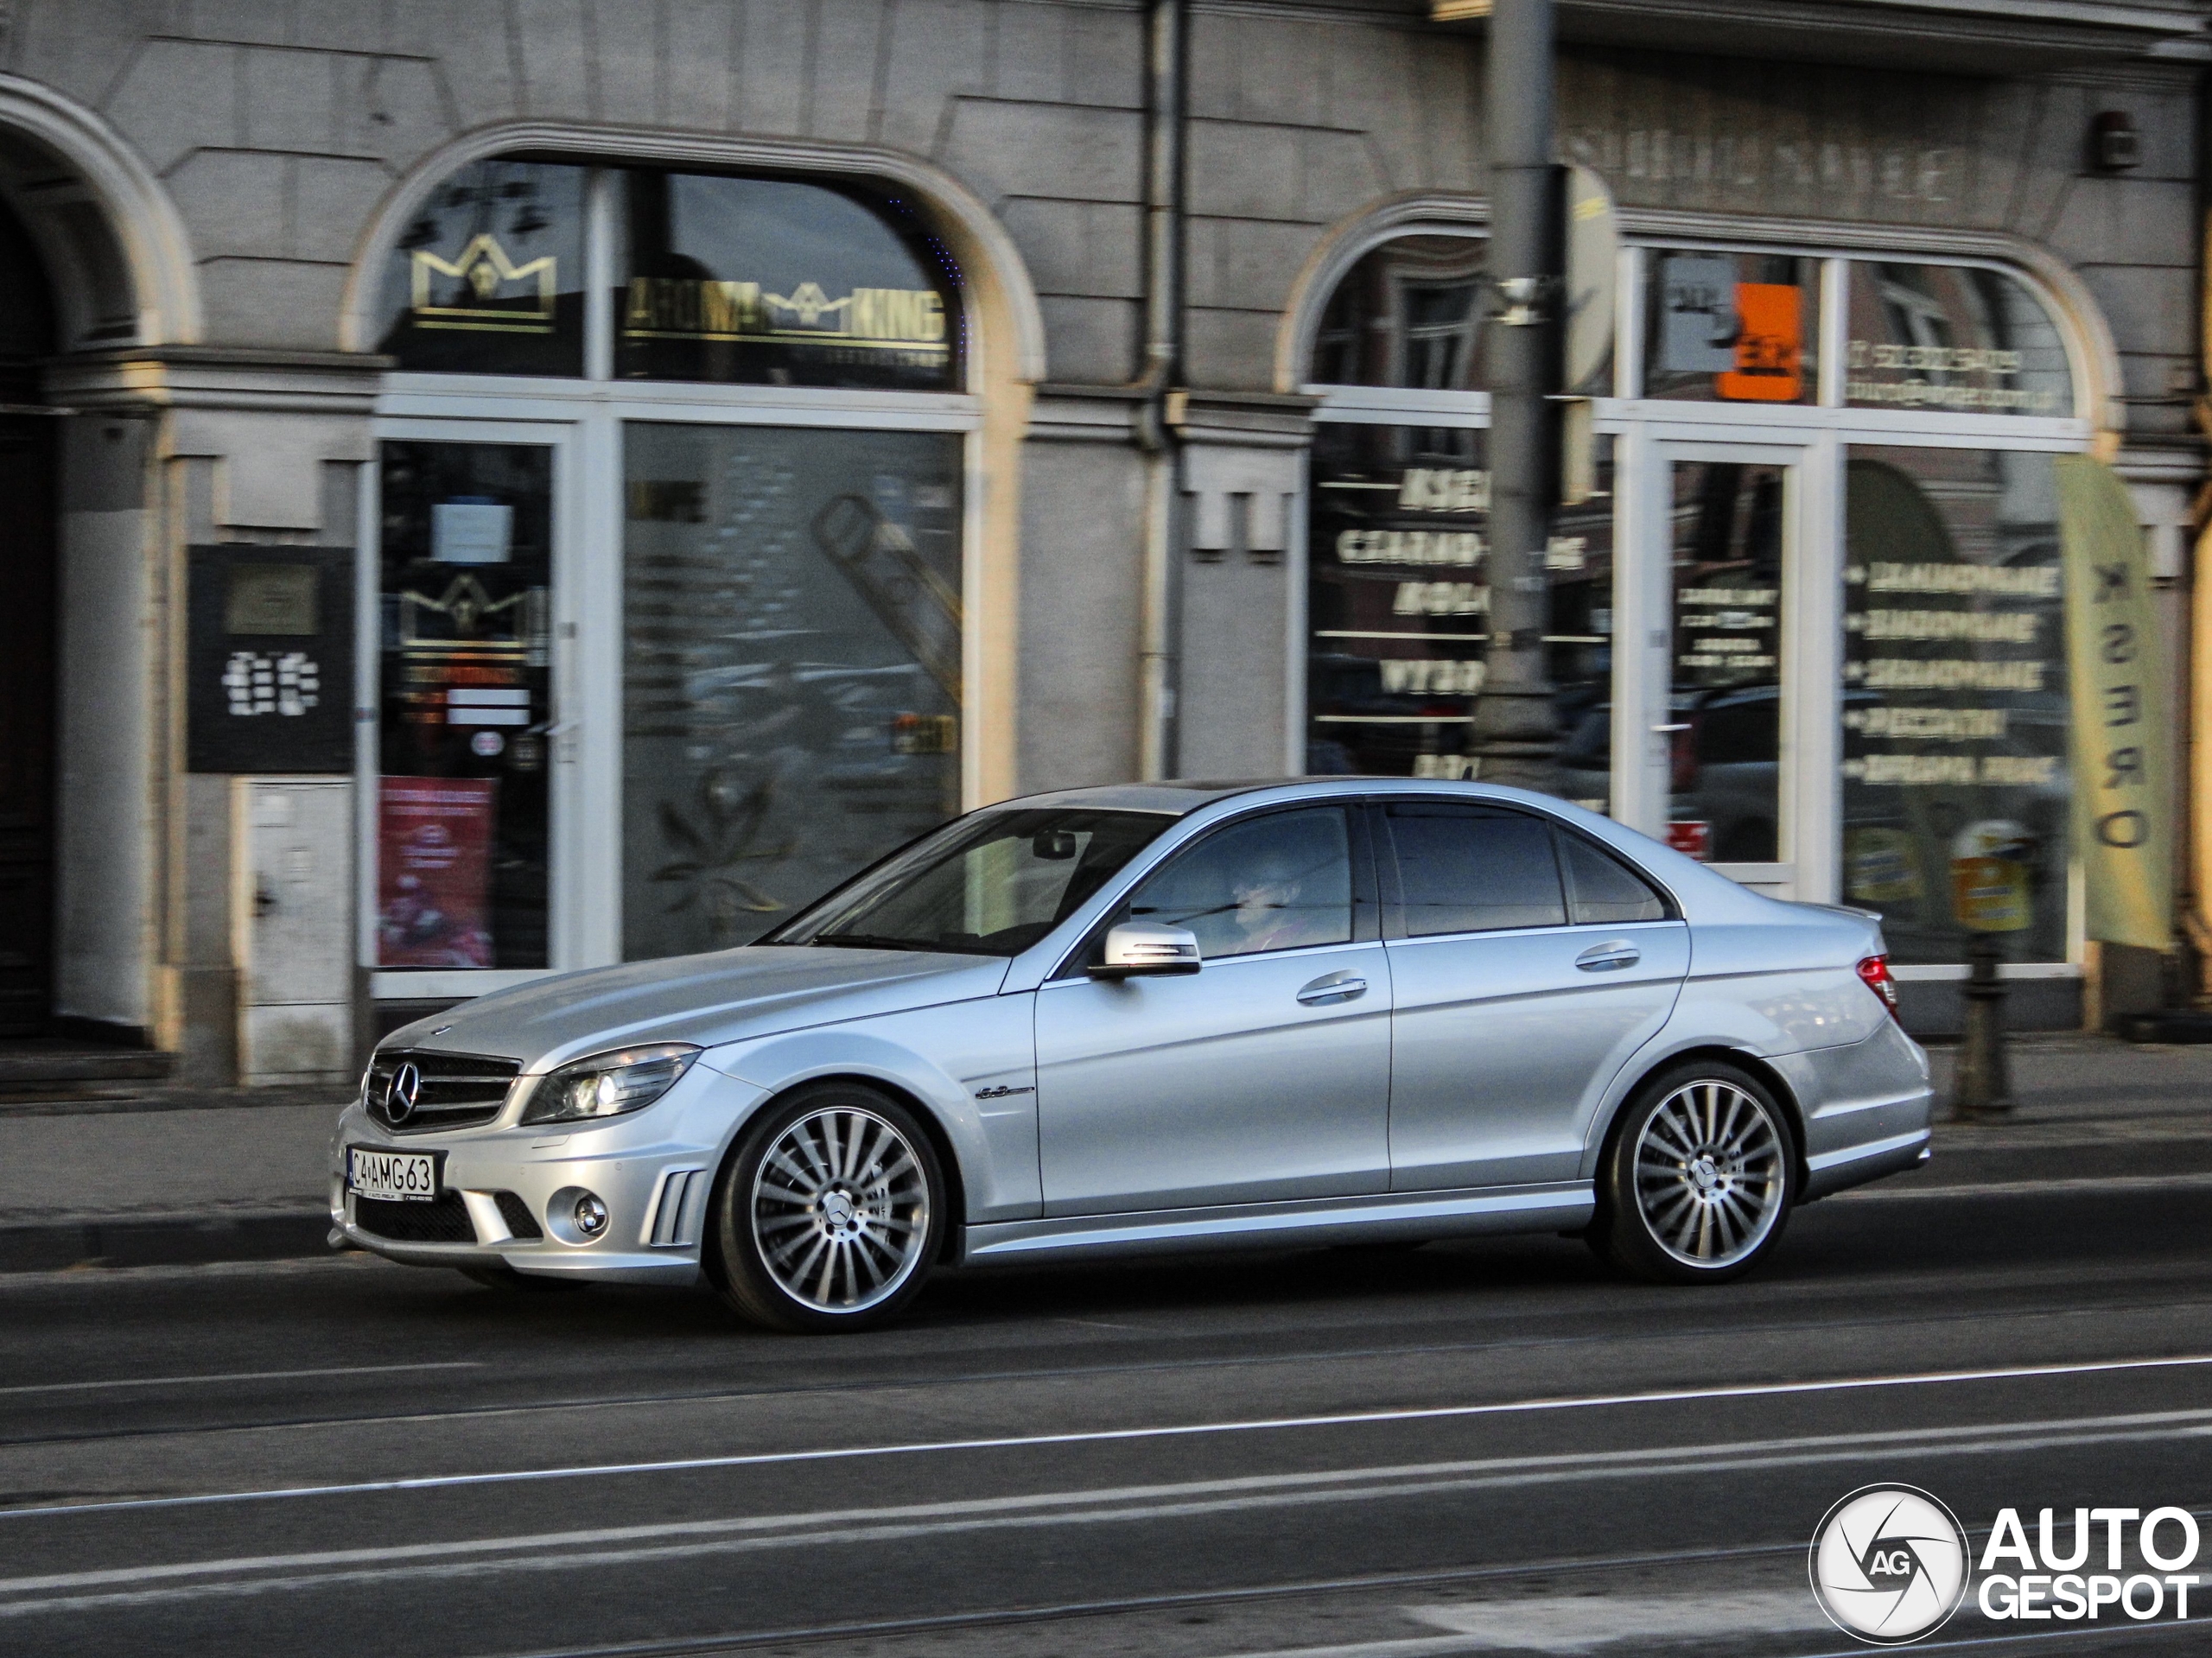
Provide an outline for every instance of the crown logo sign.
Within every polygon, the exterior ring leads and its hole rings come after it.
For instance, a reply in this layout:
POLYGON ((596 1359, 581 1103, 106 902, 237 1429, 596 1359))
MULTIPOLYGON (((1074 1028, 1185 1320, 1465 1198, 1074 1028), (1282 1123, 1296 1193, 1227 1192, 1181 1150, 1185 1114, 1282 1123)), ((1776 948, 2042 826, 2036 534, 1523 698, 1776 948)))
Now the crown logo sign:
POLYGON ((810 328, 817 326, 825 314, 846 310, 851 303, 851 295, 832 302, 817 283, 810 280, 801 283, 790 296, 771 294, 761 296, 767 306, 794 314, 801 326, 810 328))
POLYGON ((518 266, 492 233, 475 235, 455 260, 449 262, 423 249, 411 254, 413 321, 419 327, 548 334, 554 328, 556 288, 556 259, 549 254, 518 266), (434 281, 440 277, 461 283, 477 302, 475 305, 434 303, 434 281), (501 289, 524 284, 524 291, 500 299, 501 289))

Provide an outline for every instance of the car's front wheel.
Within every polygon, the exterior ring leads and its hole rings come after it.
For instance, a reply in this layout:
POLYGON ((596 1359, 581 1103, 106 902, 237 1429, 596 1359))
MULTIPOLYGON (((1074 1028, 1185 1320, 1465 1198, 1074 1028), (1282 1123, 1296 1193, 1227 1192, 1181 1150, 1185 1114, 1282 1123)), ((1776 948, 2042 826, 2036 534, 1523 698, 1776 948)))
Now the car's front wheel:
POLYGON ((1590 1241, 1611 1263, 1647 1280, 1676 1284, 1731 1280, 1750 1270, 1778 1241, 1794 1193, 1796 1157, 1787 1117, 1767 1088, 1745 1071, 1721 1062, 1697 1061, 1671 1068, 1647 1083, 1626 1109, 1600 1168, 1599 1212, 1590 1241))
POLYGON ((711 1276, 731 1306, 751 1321, 785 1331, 840 1331, 868 1327, 890 1318, 918 1292, 943 1237, 945 1204, 943 1175, 929 1138, 909 1110, 873 1089, 849 1083, 825 1083, 801 1089, 761 1115, 724 1169, 713 1206, 711 1276))

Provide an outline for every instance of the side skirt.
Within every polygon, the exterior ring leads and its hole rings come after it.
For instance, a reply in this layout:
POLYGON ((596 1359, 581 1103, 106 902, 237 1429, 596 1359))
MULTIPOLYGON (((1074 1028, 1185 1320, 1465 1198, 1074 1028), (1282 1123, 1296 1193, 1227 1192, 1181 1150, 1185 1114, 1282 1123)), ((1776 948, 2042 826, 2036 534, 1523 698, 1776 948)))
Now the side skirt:
POLYGON ((1587 1224, 1595 1210, 1592 1186, 1582 1182, 1522 1187, 1403 1193, 1297 1202, 1058 1217, 968 1226, 964 1261, 1242 1248, 1297 1248, 1339 1242, 1573 1230, 1587 1224))

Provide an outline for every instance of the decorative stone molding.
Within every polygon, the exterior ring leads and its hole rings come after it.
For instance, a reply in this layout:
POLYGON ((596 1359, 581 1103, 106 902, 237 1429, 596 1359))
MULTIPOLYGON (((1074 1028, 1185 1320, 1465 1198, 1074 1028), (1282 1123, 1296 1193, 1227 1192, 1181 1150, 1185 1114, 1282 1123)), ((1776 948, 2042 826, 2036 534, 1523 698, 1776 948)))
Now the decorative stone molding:
POLYGON ((209 457, 219 462, 213 516, 223 530, 324 530, 321 463, 366 461, 374 456, 370 420, 385 358, 349 353, 283 352, 185 346, 108 352, 71 358, 48 371, 48 392, 57 403, 83 410, 165 416, 161 452, 170 458, 209 457))
POLYGON ((1184 442, 1184 492, 1189 550, 1194 558, 1213 562, 1236 554, 1261 563, 1281 563, 1291 549, 1298 522, 1298 502, 1304 486, 1305 455, 1312 442, 1313 398, 1276 394, 1187 391, 1171 395, 1168 422, 1184 442))

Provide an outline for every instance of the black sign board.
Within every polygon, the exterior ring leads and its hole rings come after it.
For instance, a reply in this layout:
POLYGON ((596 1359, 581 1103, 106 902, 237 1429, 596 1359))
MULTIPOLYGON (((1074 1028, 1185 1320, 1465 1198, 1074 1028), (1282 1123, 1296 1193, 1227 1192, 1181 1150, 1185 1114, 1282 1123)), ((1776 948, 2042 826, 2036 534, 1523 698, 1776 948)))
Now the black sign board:
POLYGON ((213 773, 350 773, 354 768, 353 707, 354 662, 353 549, 227 544, 190 549, 188 724, 189 770, 213 773))

